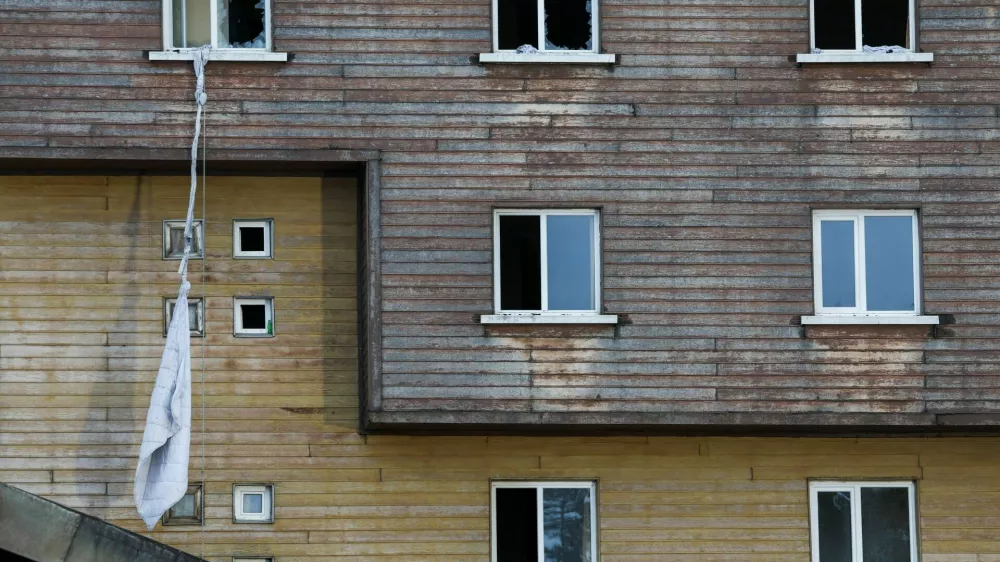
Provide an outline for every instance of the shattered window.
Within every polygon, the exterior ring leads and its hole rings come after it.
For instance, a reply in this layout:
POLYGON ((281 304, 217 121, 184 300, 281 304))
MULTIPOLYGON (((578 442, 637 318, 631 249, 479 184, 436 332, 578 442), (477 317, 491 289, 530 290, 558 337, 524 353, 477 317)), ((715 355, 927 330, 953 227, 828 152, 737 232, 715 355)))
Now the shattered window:
POLYGON ((172 48, 195 48, 206 45, 218 48, 268 49, 268 0, 163 0, 170 3, 172 32, 168 35, 172 38, 172 48))
POLYGON ((915 51, 913 37, 915 30, 913 0, 813 0, 813 52, 820 53, 826 51, 848 51, 872 53, 907 53, 915 51))
POLYGON ((595 51, 596 18, 593 1, 589 0, 496 0, 497 49, 501 51, 513 51, 524 54, 551 51, 595 51))

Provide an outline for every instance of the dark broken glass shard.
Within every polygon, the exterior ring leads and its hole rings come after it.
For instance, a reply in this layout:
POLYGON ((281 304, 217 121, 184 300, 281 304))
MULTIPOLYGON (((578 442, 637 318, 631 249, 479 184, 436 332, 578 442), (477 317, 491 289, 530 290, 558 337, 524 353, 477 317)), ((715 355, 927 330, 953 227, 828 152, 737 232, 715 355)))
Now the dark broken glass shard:
POLYGON ((856 46, 854 0, 814 0, 815 47, 822 50, 856 50, 856 46))
POLYGON ((230 46, 244 48, 266 48, 266 43, 264 18, 265 0, 229 0, 228 14, 229 24, 228 35, 230 46))
POLYGON ((591 0, 545 0, 546 50, 587 50, 592 49, 591 0))
POLYGON ((538 7, 537 0, 498 0, 498 46, 500 50, 515 50, 524 45, 529 45, 538 48, 538 7))

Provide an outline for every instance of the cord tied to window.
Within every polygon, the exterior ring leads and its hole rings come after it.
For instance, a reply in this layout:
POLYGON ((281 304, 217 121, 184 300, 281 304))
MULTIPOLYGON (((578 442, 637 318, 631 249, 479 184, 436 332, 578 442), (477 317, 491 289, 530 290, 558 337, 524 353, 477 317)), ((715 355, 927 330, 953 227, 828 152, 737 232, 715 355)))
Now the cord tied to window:
POLYGON ((184 253, 178 273, 182 276, 182 280, 186 282, 187 278, 188 264, 193 242, 193 223, 194 207, 197 188, 197 155, 200 137, 202 112, 208 98, 205 88, 205 68, 210 58, 210 46, 204 46, 192 51, 194 69, 196 80, 196 86, 194 96, 196 107, 195 127, 191 151, 191 180, 188 207, 184 234, 185 238, 185 244, 184 253))

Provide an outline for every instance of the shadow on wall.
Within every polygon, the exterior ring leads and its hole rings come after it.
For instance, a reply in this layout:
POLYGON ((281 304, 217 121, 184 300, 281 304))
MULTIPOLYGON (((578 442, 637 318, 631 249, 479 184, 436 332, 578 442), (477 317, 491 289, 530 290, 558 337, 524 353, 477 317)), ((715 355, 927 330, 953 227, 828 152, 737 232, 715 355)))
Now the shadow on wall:
MULTIPOLYGON (((128 213, 123 223, 114 220, 113 205, 109 204, 108 216, 99 226, 107 233, 121 232, 129 241, 122 260, 111 259, 105 272, 109 288, 113 282, 112 273, 122 274, 125 278, 121 284, 121 300, 114 320, 106 320, 104 359, 104 371, 96 374, 94 382, 115 384, 116 397, 128 399, 136 395, 141 382, 151 374, 138 368, 135 357, 112 357, 110 350, 114 347, 138 345, 142 336, 139 328, 142 322, 140 307, 144 298, 141 280, 143 274, 139 266, 148 256, 142 254, 151 250, 153 227, 147 219, 145 207, 151 204, 150 184, 147 178, 138 176, 131 194, 128 213), (128 364, 128 370, 121 369, 128 364)), ((104 393, 90 392, 87 418, 78 443, 80 454, 75 456, 77 476, 71 479, 77 487, 77 495, 93 500, 82 508, 112 507, 110 494, 94 495, 92 488, 95 483, 78 475, 94 469, 93 458, 85 453, 93 445, 106 444, 135 449, 135 455, 129 455, 119 461, 114 467, 129 474, 120 478, 109 477, 102 483, 107 486, 119 481, 131 482, 130 475, 138 456, 138 443, 101 440, 112 435, 133 435, 133 431, 141 430, 142 423, 129 419, 112 419, 113 397, 104 393), (117 432, 114 428, 117 424, 127 427, 117 432), (96 503, 98 498, 104 500, 103 504, 96 503)), ((129 404, 121 404, 122 410, 131 411, 129 404)))

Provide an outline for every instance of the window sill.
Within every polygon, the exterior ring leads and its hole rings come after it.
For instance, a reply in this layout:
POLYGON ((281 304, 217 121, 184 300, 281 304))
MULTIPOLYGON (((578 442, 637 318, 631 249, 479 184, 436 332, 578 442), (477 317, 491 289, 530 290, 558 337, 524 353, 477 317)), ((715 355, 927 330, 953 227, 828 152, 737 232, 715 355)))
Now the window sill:
POLYGON ((890 315, 868 316, 834 315, 817 315, 813 316, 802 316, 801 325, 936 325, 940 324, 940 317, 935 315, 931 316, 923 315, 890 315))
MULTIPOLYGON (((276 52, 248 49, 219 49, 209 51, 209 61, 232 62, 287 62, 289 58, 289 52, 276 52)), ((150 61, 193 61, 193 55, 191 51, 176 50, 178 51, 153 51, 148 53, 150 61)))
POLYGON ((524 64, 547 63, 578 64, 616 64, 616 55, 612 54, 588 53, 569 53, 565 54, 547 53, 540 53, 522 54, 511 52, 499 52, 497 53, 483 53, 479 55, 479 63, 501 63, 524 64))
POLYGON ((796 55, 796 63, 914 63, 930 63, 934 61, 934 53, 928 53, 815 53, 801 53, 796 55))
POLYGON ((573 315, 535 314, 531 315, 523 314, 496 314, 492 315, 482 315, 480 324, 618 324, 618 315, 583 314, 573 315))

